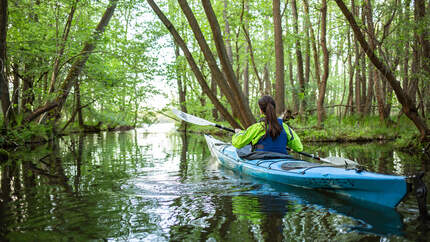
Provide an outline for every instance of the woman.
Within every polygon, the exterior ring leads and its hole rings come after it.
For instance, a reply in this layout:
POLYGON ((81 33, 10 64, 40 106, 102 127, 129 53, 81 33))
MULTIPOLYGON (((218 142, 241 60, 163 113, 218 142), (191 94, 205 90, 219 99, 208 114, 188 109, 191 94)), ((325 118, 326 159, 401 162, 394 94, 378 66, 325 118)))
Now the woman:
POLYGON ((252 143, 253 151, 267 151, 288 154, 286 147, 288 146, 295 151, 302 151, 303 147, 299 137, 296 134, 289 126, 276 117, 276 105, 274 99, 270 96, 264 96, 258 100, 260 111, 264 116, 262 117, 261 121, 249 127, 245 130, 235 129, 236 133, 232 138, 232 145, 238 149, 252 143))

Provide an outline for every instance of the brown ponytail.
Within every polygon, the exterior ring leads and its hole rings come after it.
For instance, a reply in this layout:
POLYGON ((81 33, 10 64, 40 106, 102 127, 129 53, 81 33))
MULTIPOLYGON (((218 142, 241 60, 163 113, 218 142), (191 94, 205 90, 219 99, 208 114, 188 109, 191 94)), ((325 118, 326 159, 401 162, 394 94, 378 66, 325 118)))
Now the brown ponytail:
POLYGON ((266 116, 264 120, 265 124, 266 134, 269 133, 273 140, 274 139, 281 134, 282 128, 277 119, 276 113, 275 111, 276 105, 274 99, 270 96, 266 95, 261 98, 260 98, 258 102, 260 109, 265 115, 266 116))

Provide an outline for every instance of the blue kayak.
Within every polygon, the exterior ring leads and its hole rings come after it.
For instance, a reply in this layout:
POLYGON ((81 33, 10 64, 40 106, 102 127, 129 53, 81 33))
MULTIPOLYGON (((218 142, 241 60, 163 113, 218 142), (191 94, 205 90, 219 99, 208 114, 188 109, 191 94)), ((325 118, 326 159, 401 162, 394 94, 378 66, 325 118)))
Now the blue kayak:
POLYGON ((238 156, 236 148, 231 145, 218 140, 208 135, 204 135, 212 156, 216 157, 221 165, 234 171, 257 178, 282 184, 312 189, 320 189, 347 197, 371 203, 389 207, 396 207, 407 194, 407 185, 406 178, 402 176, 387 175, 369 172, 358 169, 354 169, 344 168, 298 160, 292 157, 272 159, 259 159, 251 160, 243 159, 238 156))

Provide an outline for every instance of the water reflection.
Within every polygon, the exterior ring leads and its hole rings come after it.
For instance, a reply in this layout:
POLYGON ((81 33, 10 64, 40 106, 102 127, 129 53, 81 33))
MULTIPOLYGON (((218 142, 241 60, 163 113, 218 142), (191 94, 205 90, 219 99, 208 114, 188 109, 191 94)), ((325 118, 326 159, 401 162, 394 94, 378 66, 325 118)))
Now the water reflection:
MULTIPOLYGON (((268 240, 272 241, 307 240, 351 240, 371 238, 405 239, 416 240, 429 233, 416 234, 417 226, 411 223, 416 216, 416 206, 409 200, 400 207, 400 212, 371 207, 352 201, 342 200, 329 194, 266 183, 237 175, 220 167, 210 156, 203 138, 196 134, 164 132, 175 128, 167 123, 148 130, 157 130, 151 134, 142 130, 70 136, 45 145, 13 152, 11 162, 1 167, 0 240, 21 241, 66 240, 137 240, 238 241, 268 240)), ((427 169, 424 165, 401 153, 367 146, 364 153, 362 147, 327 146, 310 147, 308 151, 317 152, 322 156, 342 156, 355 159, 371 169, 388 173, 409 172, 415 169, 427 169)))

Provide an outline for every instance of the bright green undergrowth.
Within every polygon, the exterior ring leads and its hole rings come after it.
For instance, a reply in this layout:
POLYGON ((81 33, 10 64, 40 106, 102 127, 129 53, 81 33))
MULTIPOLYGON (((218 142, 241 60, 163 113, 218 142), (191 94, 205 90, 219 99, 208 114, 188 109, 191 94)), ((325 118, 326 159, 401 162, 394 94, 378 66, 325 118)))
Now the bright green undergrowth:
POLYGON ((290 124, 302 138, 303 140, 312 141, 359 141, 384 139, 398 139, 402 137, 407 137, 409 138, 418 135, 418 131, 410 120, 402 117, 395 121, 391 120, 381 122, 377 116, 362 117, 356 116, 349 116, 342 118, 334 116, 328 116, 321 127, 317 127, 317 116, 311 116, 304 118, 298 118, 289 122, 290 124))

